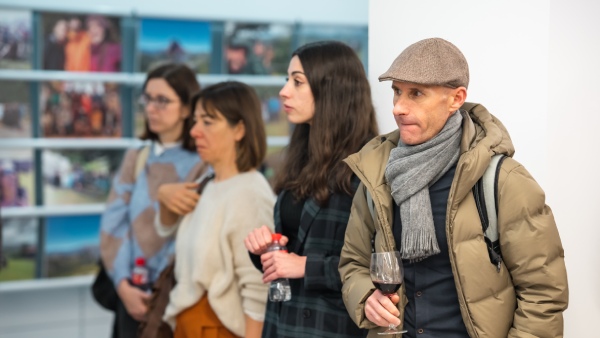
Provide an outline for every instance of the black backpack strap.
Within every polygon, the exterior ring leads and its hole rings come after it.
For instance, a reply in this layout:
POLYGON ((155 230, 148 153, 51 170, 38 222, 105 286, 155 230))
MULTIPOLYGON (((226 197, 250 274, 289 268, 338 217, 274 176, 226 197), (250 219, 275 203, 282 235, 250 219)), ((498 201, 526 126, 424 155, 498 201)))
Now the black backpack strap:
POLYGON ((498 213, 498 181, 499 171, 503 161, 507 156, 500 154, 492 157, 491 161, 483 176, 477 182, 473 188, 473 193, 480 218, 487 248, 491 263, 497 267, 497 271, 500 271, 502 257, 500 247, 497 217, 498 213))

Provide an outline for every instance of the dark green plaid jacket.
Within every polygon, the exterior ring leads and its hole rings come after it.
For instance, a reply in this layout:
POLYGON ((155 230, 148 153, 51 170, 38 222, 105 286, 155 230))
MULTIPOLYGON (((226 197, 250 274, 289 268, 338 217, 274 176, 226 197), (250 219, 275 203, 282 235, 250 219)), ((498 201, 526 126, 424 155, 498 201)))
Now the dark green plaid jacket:
MULTIPOLYGON (((359 329, 351 319, 344 305, 341 292, 342 284, 338 269, 339 257, 343 244, 353 196, 342 194, 332 194, 326 207, 319 207, 314 198, 307 199, 303 207, 297 242, 288 244, 288 250, 302 256, 307 256, 305 277, 301 279, 290 279, 292 294, 291 300, 286 302, 268 302, 262 337, 275 338, 297 337, 326 338, 366 337, 368 331, 359 329)), ((283 192, 278 198, 275 207, 274 219, 276 232, 282 232, 279 210, 283 192)), ((262 270, 259 256, 250 255, 256 267, 262 270)), ((355 192, 359 181, 354 176, 352 181, 355 192)))

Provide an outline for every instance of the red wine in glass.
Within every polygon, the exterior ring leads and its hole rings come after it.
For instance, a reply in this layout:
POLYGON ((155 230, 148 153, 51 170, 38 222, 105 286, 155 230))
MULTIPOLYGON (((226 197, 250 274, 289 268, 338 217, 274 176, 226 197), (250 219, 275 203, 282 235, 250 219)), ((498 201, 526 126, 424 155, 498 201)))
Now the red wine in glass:
MULTIPOLYGON (((371 279, 375 287, 381 291, 381 293, 391 298, 392 295, 398 291, 403 281, 403 267, 398 250, 393 252, 381 252, 371 253, 370 273, 371 279)), ((389 335, 403 333, 407 331, 398 330, 395 325, 389 324, 387 331, 377 333, 380 335, 389 335)))
POLYGON ((373 283, 377 289, 379 289, 384 295, 389 296, 390 296, 397 292, 401 285, 401 283, 390 283, 383 281, 373 281, 373 283))

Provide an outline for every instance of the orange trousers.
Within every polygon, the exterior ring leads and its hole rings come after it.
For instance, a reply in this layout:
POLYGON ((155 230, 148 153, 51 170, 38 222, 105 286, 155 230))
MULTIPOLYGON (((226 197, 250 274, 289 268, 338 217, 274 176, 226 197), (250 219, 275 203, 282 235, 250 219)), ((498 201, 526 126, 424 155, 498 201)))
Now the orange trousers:
POLYGON ((174 333, 174 338, 236 338, 238 337, 228 330, 221 322, 210 306, 207 296, 203 296, 196 304, 180 313, 176 317, 176 327, 174 333))

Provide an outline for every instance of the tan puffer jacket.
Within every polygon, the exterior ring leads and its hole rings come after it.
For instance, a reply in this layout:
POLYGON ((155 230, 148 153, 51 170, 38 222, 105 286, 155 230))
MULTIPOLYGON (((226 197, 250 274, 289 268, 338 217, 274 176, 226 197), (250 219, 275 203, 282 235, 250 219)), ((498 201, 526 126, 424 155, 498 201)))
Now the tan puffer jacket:
MULTIPOLYGON (((551 210, 545 203, 545 194, 524 167, 511 158, 504 160, 500 171, 498 189, 498 223, 503 262, 500 273, 490 262, 483 236, 481 224, 471 189, 484 172, 494 154, 514 155, 513 145, 504 126, 481 105, 467 103, 460 109, 464 117, 460 156, 449 195, 446 219, 446 229, 450 258, 463 319, 470 337, 563 337, 563 311, 567 308, 568 291, 563 249, 551 210)), ((374 290, 369 274, 371 239, 376 229, 375 247, 377 251, 396 250, 391 228, 393 216, 392 198, 384 174, 390 151, 397 145, 400 136, 397 131, 375 138, 358 153, 351 155, 345 161, 362 181, 354 199, 339 266, 342 280, 344 301, 351 316, 360 327, 371 329, 368 337, 376 337, 376 332, 380 330, 364 316, 364 303, 374 290), (365 195, 365 188, 371 193, 374 203, 376 222, 371 216, 365 195)), ((399 306, 402 315, 405 296, 399 306)))

